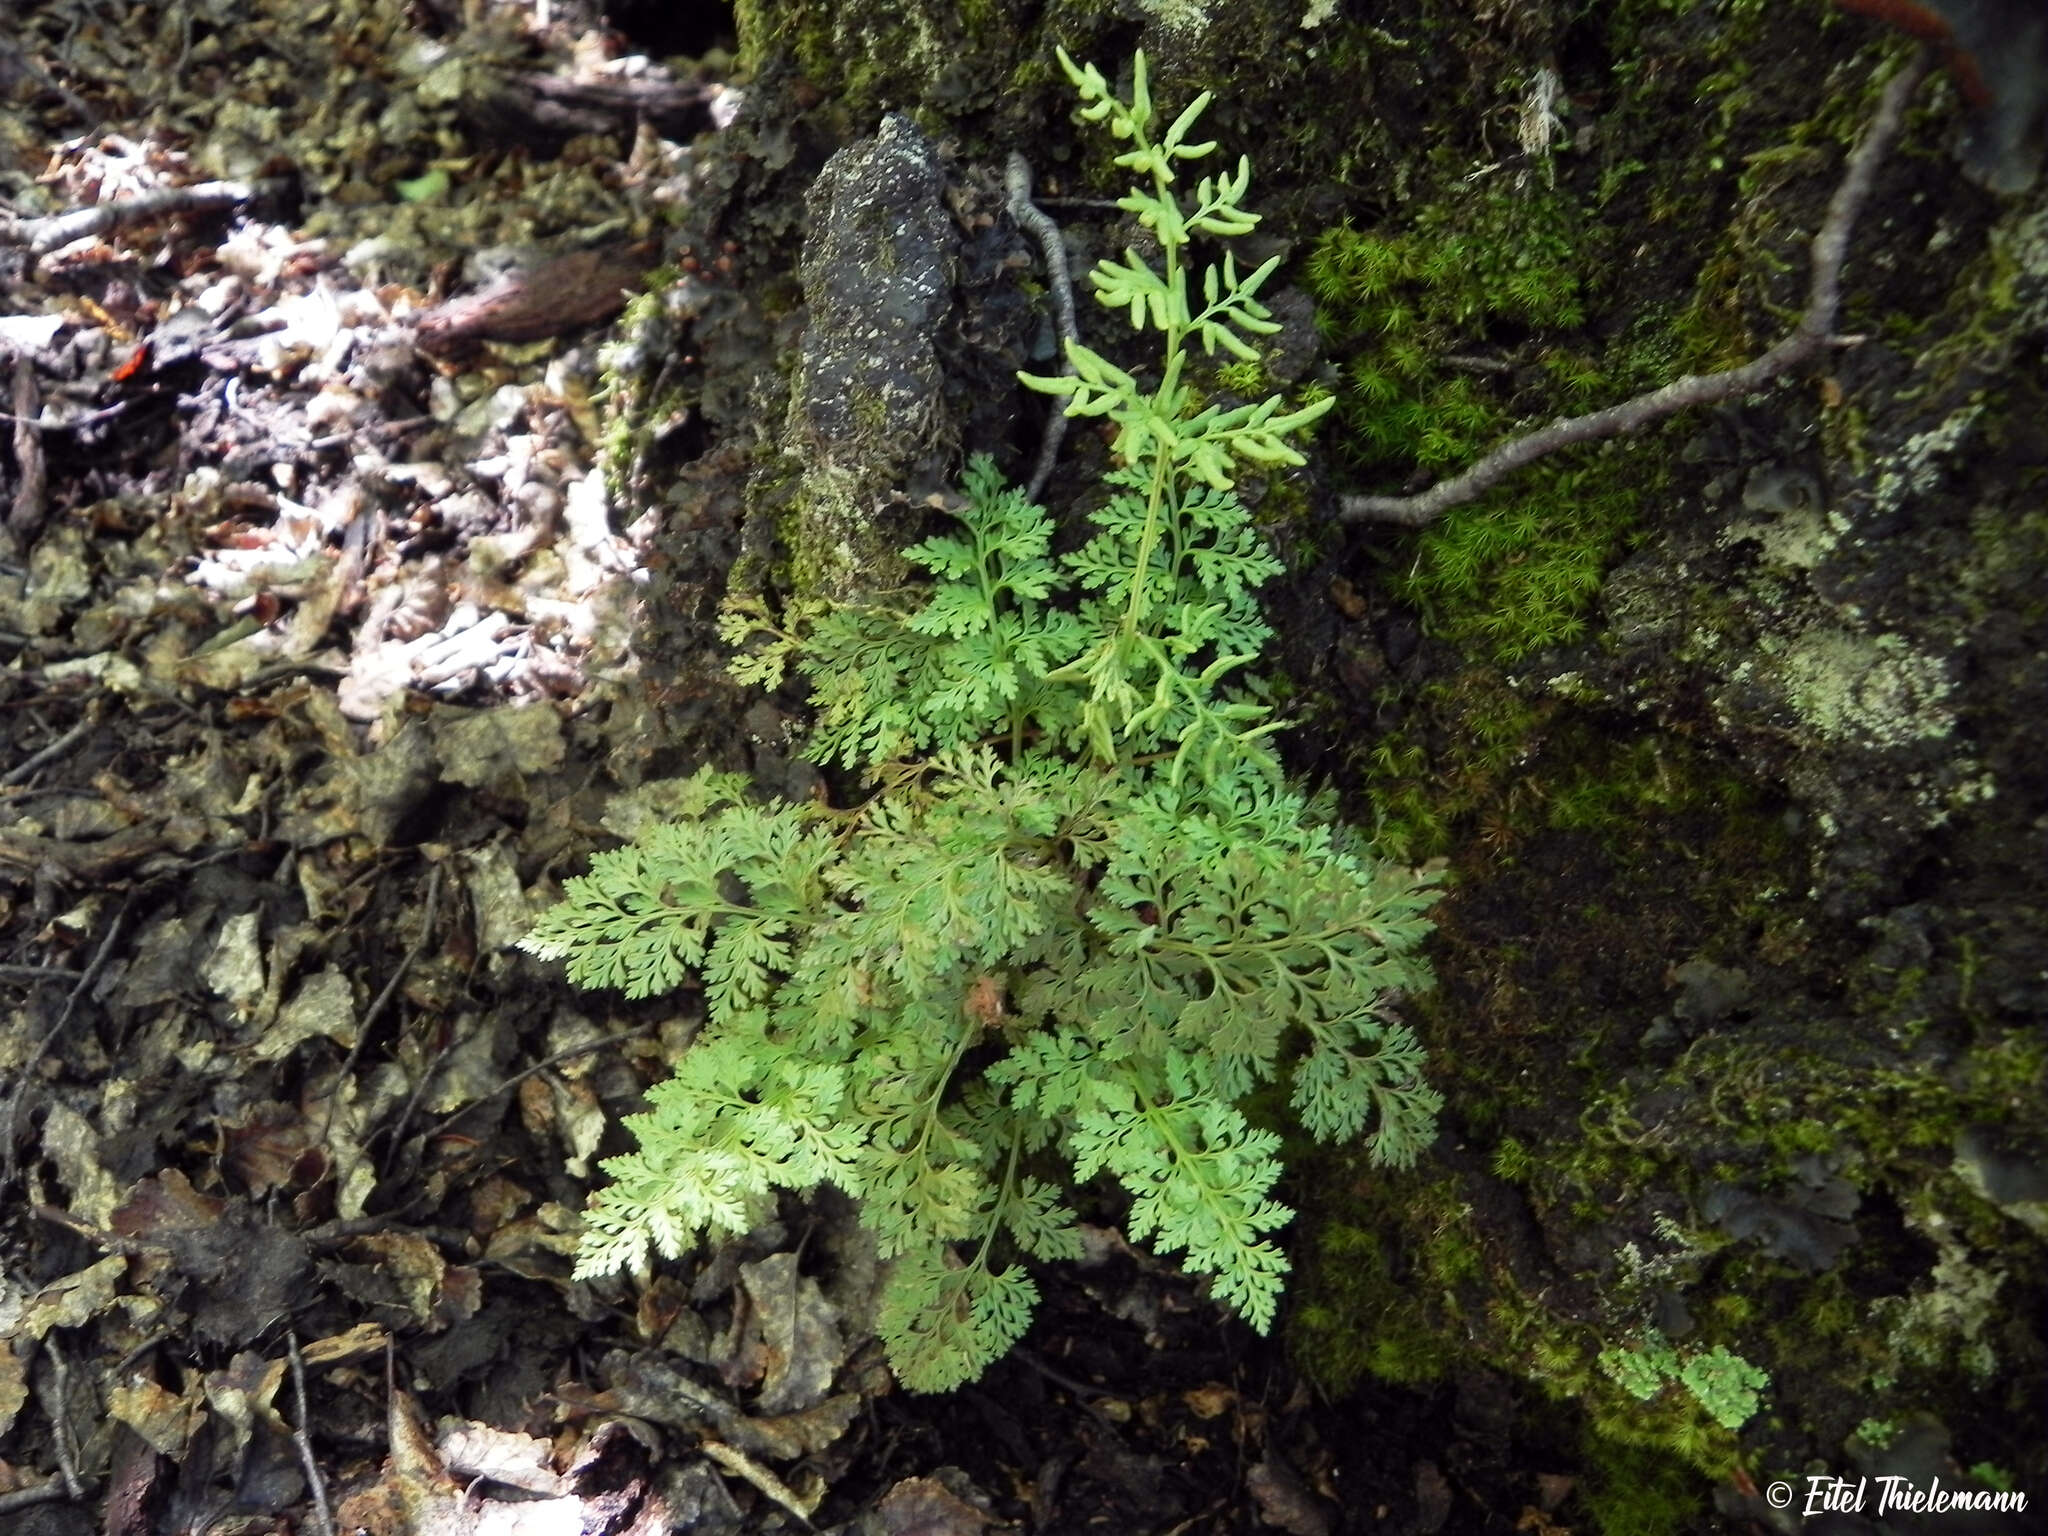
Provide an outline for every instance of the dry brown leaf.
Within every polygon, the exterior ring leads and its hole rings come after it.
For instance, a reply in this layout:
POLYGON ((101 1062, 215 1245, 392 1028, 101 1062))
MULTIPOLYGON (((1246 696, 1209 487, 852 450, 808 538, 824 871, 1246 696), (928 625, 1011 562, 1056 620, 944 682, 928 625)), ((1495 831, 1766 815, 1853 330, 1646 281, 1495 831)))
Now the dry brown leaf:
POLYGON ((885 1493, 874 1510, 884 1536, 980 1536, 991 1522, 988 1514, 960 1497, 935 1478, 924 1477, 899 1481, 885 1493))
POLYGON ((301 1350, 302 1362, 310 1369, 381 1355, 389 1345, 389 1335, 384 1329, 374 1323, 361 1323, 343 1333, 312 1342, 301 1350))
POLYGON ((179 1460, 186 1456, 194 1437, 207 1421, 205 1402, 196 1387, 182 1394, 172 1392, 142 1374, 131 1374, 128 1379, 115 1385, 108 1393, 107 1412, 112 1419, 129 1427, 157 1453, 179 1460))
POLYGON ((447 1470, 456 1477, 485 1479, 530 1492, 554 1496, 566 1491, 566 1480, 553 1466, 552 1445, 546 1440, 471 1422, 443 1433, 438 1448, 447 1470))

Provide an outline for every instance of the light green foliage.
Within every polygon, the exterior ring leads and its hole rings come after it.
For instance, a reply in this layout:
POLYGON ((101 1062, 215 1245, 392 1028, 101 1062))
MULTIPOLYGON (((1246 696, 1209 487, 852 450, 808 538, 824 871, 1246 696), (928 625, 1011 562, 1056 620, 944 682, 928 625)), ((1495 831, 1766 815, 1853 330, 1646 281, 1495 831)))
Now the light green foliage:
POLYGON ((1270 1236, 1292 1214, 1273 1198, 1279 1138, 1250 1124, 1235 1104, 1263 1082, 1286 1081, 1295 1115, 1319 1139, 1361 1138, 1378 1163, 1405 1166, 1430 1142, 1440 1099, 1423 1083, 1421 1048, 1392 1012, 1393 995, 1429 985, 1420 959, 1433 878, 1381 862, 1281 773, 1266 711, 1228 684, 1268 639, 1253 592, 1275 569, 1230 486, 1241 465, 1300 462, 1284 440, 1324 407, 1279 414, 1279 403, 1194 411, 1180 380, 1193 341, 1239 354, 1271 325, 1255 297, 1272 264, 1240 280, 1229 258, 1200 272, 1201 308, 1189 303, 1188 239, 1245 232, 1248 168, 1199 184, 1191 210, 1175 199, 1174 169, 1211 148, 1186 142, 1199 100, 1155 144, 1142 57, 1128 105, 1094 72, 1065 61, 1091 119, 1107 122, 1149 184, 1123 201, 1159 236, 1160 267, 1131 252, 1092 274, 1097 296, 1161 337, 1163 364, 1155 387, 1078 344, 1073 378, 1025 381, 1117 426, 1120 459, 1088 541, 1055 559, 1050 518, 979 461, 967 470, 957 529, 907 551, 932 584, 864 607, 729 608, 723 633, 747 649, 734 672, 773 687, 793 665, 813 690, 813 759, 863 770, 879 791, 855 810, 749 802, 744 779, 705 771, 665 792, 675 818, 596 858, 524 942, 584 983, 648 997, 700 976, 706 1016, 700 1037, 630 1125, 640 1150, 607 1163, 578 1266, 586 1277, 681 1253, 704 1233, 739 1233, 767 1215, 775 1191, 832 1183, 856 1198, 890 1268, 877 1324, 899 1377, 914 1390, 947 1390, 975 1377, 1027 1328, 1037 1290, 1013 1257, 1074 1258, 1080 1243, 1058 1183, 1108 1173, 1131 1195, 1130 1235, 1214 1278, 1214 1293, 1263 1331, 1271 1323, 1287 1263, 1270 1236))
POLYGON ((1972 1465, 1968 1470, 1968 1476, 1997 1492, 2011 1493, 2018 1489, 2018 1480, 2012 1473, 1999 1465, 1988 1461, 1982 1461, 1972 1465))
POLYGON ((1726 1429, 1737 1430, 1757 1411, 1760 1391, 1769 1385, 1769 1374, 1723 1347, 1717 1345, 1713 1350, 1687 1358, 1679 1373, 1679 1380, 1708 1413, 1726 1429))
POLYGON ((1668 1379, 1676 1375, 1678 1364, 1676 1354, 1661 1334, 1652 1334, 1645 1342, 1634 1348, 1611 1348, 1601 1352, 1598 1361, 1601 1370, 1635 1398, 1646 1401, 1657 1395, 1668 1379))
POLYGON ((1645 1402, 1659 1395, 1670 1381, 1682 1385, 1712 1419, 1728 1430, 1738 1430, 1757 1411, 1760 1391, 1769 1385, 1769 1375, 1719 1344, 1711 1350, 1681 1357, 1662 1333, 1652 1330, 1633 1348, 1609 1348, 1597 1357, 1600 1369, 1631 1395, 1645 1402))
POLYGON ((1881 1450, 1889 1446, 1899 1433, 1899 1424, 1872 1416, 1863 1420, 1853 1433, 1855 1438, 1871 1449, 1881 1450))

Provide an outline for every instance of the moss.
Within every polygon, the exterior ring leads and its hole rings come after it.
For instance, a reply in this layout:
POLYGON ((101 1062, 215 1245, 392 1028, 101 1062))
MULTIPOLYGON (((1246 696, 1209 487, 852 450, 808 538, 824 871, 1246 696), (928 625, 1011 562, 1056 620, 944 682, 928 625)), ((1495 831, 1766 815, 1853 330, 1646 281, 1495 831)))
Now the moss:
POLYGON ((591 402, 603 409, 600 463, 609 492, 618 505, 642 505, 645 488, 634 483, 645 475, 661 427, 678 418, 694 403, 686 391, 675 383, 654 393, 664 376, 659 363, 674 343, 674 323, 668 312, 669 294, 683 274, 668 265, 649 272, 622 312, 615 333, 618 338, 599 353, 599 380, 591 402))
POLYGON ((1588 1474, 1578 1493, 1597 1530, 1604 1536, 1666 1536, 1687 1529, 1709 1505, 1707 1484, 1697 1472, 1665 1455, 1634 1444, 1616 1441, 1594 1432, 1587 1435, 1583 1448, 1588 1474))
MULTIPOLYGON (((1418 470, 1442 477, 1463 468, 1511 431, 1517 417, 1575 412, 1623 391, 1612 367, 1561 338, 1583 322, 1580 245, 1597 226, 1577 201, 1560 192, 1461 187, 1418 209, 1411 227, 1395 234, 1338 227, 1321 236, 1305 268, 1320 323, 1342 366, 1340 457, 1359 480, 1401 483, 1418 470)), ((1611 457, 1548 464, 1474 504, 1455 509, 1393 551, 1389 566, 1393 595, 1418 609, 1432 632, 1505 664, 1587 637, 1586 615, 1607 565, 1628 540, 1644 490, 1659 477, 1647 463, 1611 457)))
MULTIPOLYGON (((1556 698, 1533 698, 1511 687, 1500 673, 1476 667, 1423 687, 1401 726, 1379 737, 1360 763, 1382 846, 1409 859, 1447 854, 1464 842, 1461 862, 1507 860, 1542 830, 1591 834, 1616 858, 1665 858, 1680 845, 1697 858, 1703 836, 1753 913, 1759 891, 1784 885, 1750 878, 1758 865, 1783 866, 1790 881, 1793 850, 1774 797, 1722 760, 1667 732, 1618 735, 1606 721, 1573 711, 1556 698)), ((1604 898, 1580 908, 1582 918, 1597 923, 1608 911, 1604 898)))
MULTIPOLYGON (((1601 1350, 1622 1337, 1560 1315, 1522 1289, 1488 1229, 1462 1197, 1456 1176, 1424 1182, 1408 1177, 1351 1183, 1340 1198, 1314 1200, 1317 1210, 1341 1209, 1347 1214, 1318 1226, 1313 1261, 1304 1264, 1288 1338, 1296 1358, 1324 1390, 1340 1395, 1369 1378, 1413 1386, 1440 1379, 1461 1359, 1477 1359, 1536 1385, 1552 1398, 1579 1406, 1600 1438, 1631 1447, 1653 1448, 1711 1475, 1722 1475, 1735 1463, 1736 1437, 1713 1420, 1693 1394, 1675 1385, 1643 1403, 1594 1368, 1601 1350)), ((1687 1357, 1708 1349, 1704 1340, 1687 1357)))
POLYGON ((1638 835, 1645 819, 1703 813, 1723 822, 1738 817, 1748 824, 1748 841, 1762 844, 1753 851, 1774 863, 1789 851, 1765 814, 1765 797, 1760 788, 1722 762, 1669 735, 1651 733, 1629 739, 1577 726, 1554 742, 1546 784, 1544 818, 1551 828, 1597 834, 1611 849, 1638 835))
POLYGON ((739 0, 734 9, 741 73, 754 76, 778 63, 793 66, 822 98, 819 108, 841 139, 872 131, 875 117, 886 110, 903 110, 935 136, 954 132, 963 116, 988 109, 1000 99, 1002 79, 1022 50, 1016 13, 989 0, 940 5, 924 0, 888 0, 875 4, 847 6, 820 0, 739 0))
MULTIPOLYGON (((1259 400, 1275 392, 1273 381, 1266 364, 1262 359, 1233 360, 1216 368, 1214 374, 1217 387, 1248 400, 1259 400)), ((1296 408, 1308 401, 1296 401, 1288 409, 1296 408)))
POLYGON ((1594 1435, 1616 1444, 1653 1451, 1684 1464, 1709 1477, 1719 1479, 1731 1473, 1739 1461, 1736 1435, 1714 1420, 1697 1398, 1674 1381, 1645 1403, 1611 1382, 1587 1404, 1594 1435))
POLYGON ((1412 1387, 1439 1379, 1451 1363, 1449 1341, 1409 1286, 1398 1282, 1384 1239, 1373 1230, 1332 1222, 1317 1234, 1316 1261, 1299 1293, 1288 1326, 1289 1345, 1297 1360, 1325 1392, 1341 1396, 1369 1377, 1412 1387))
POLYGON ((2039 581, 2039 573, 2048 567, 2048 509, 1981 505, 1971 511, 1972 555, 1961 571, 1961 587, 1972 622, 1980 625, 1993 616, 2011 615, 2030 628, 2048 622, 2048 585, 2039 581))
POLYGON ((1399 858, 1423 858, 1445 854, 1474 818, 1497 808, 1505 815, 1513 772, 1537 752, 1555 706, 1520 695, 1499 673, 1477 668, 1424 688, 1409 725, 1380 735, 1359 765, 1373 807, 1376 845, 1399 858))
POLYGON ((1494 1149, 1492 1166, 1495 1176, 1511 1183, 1520 1182, 1527 1178, 1535 1165, 1535 1161, 1526 1145, 1514 1136, 1501 1138, 1494 1149))

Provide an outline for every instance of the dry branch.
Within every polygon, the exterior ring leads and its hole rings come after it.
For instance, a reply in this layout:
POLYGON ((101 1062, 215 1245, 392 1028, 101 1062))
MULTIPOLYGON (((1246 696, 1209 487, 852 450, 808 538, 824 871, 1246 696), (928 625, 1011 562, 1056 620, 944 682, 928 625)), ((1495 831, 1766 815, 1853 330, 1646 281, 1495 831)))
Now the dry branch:
POLYGON ((1515 471, 1559 449, 1628 434, 1681 409, 1714 403, 1759 389, 1808 362, 1834 342, 1833 329, 1840 302, 1841 270, 1855 221, 1873 186, 1876 171, 1902 126, 1907 104, 1933 63, 1933 52, 1924 48, 1886 85, 1864 136, 1852 152, 1811 248, 1812 278, 1806 307, 1795 329, 1764 354, 1739 367, 1710 374, 1684 376, 1656 390, 1585 416, 1563 419, 1500 446, 1464 472, 1412 497, 1349 495, 1341 499, 1340 519, 1424 527, 1450 508, 1476 499, 1515 471))
POLYGON ((222 181, 161 188, 81 209, 37 219, 0 218, 0 241, 22 244, 39 257, 77 240, 104 233, 118 226, 172 214, 229 212, 285 196, 294 185, 292 178, 271 178, 252 182, 222 181))

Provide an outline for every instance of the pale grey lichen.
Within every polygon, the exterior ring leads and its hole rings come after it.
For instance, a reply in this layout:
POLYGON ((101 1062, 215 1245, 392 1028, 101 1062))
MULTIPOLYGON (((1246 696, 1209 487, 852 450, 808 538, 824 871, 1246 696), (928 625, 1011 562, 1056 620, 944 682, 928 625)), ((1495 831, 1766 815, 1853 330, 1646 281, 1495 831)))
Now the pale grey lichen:
POLYGON ((1874 497, 1879 512, 1889 514, 1899 509, 1910 496, 1928 494, 1938 487, 1945 472, 1943 461, 1960 452, 1985 406, 1975 402, 1951 414, 1937 426, 1906 440, 1897 450, 1885 456, 1877 475, 1874 497))
POLYGON ((1832 626, 1818 626, 1799 634, 1781 647, 1766 646, 1764 656, 1743 665, 1738 674, 1764 672, 1775 682, 1794 714, 1824 742, 1873 749, 1891 748, 1950 735, 1956 722, 1949 701, 1954 688, 1942 659, 1915 648, 1905 636, 1894 633, 1870 635, 1832 626))
POLYGON ((1198 39, 1206 30, 1211 20, 1209 5, 1203 0, 1138 0, 1141 7, 1166 31, 1186 40, 1198 39))
POLYGON ((1925 1369, 1940 1369, 1952 1363, 1979 1386, 1989 1382, 1999 1367, 1990 1337, 2005 1308, 1997 1300, 2008 1276, 2004 1270, 1977 1264, 1945 1215, 1930 1207, 1908 1215, 1907 1224, 1934 1241, 1940 1255, 1925 1283, 1906 1296, 1879 1297, 1872 1305, 1872 1318, 1884 1331, 1885 1344, 1899 1362, 1925 1369))
POLYGON ((1766 563, 1790 570, 1812 570, 1837 548, 1853 525, 1842 514, 1813 505, 1759 520, 1732 522, 1717 539, 1724 548, 1749 540, 1758 544, 1766 563))

